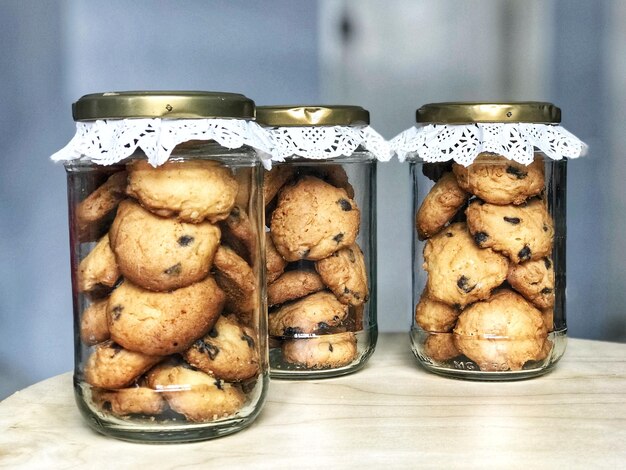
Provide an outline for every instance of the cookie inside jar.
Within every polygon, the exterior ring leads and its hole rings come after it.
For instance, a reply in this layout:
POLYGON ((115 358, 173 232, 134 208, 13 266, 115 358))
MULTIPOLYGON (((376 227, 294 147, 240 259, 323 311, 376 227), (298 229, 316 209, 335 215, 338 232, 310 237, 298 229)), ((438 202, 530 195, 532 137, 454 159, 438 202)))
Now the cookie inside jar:
POLYGON ((155 433, 183 425, 200 426, 240 421, 255 410, 267 377, 264 349, 267 342, 263 319, 261 241, 263 235, 260 189, 260 165, 233 164, 237 151, 226 152, 223 159, 188 158, 189 147, 182 146, 166 164, 155 167, 137 158, 116 166, 77 165, 69 173, 72 227, 75 300, 78 326, 77 348, 82 359, 76 367, 81 409, 115 426, 134 424, 161 440, 155 433))
POLYGON ((553 161, 537 150, 532 162, 526 166, 498 154, 483 152, 469 166, 451 162, 436 163, 414 162, 411 170, 415 189, 414 250, 414 314, 412 332, 413 349, 420 362, 432 371, 462 378, 479 378, 483 380, 506 380, 529 377, 545 369, 555 355, 555 343, 564 333, 564 212, 562 208, 564 197, 565 163, 553 161))
POLYGON ((266 267, 271 377, 290 378, 334 376, 354 371, 361 367, 372 352, 376 334, 375 313, 372 309, 371 258, 375 253, 369 232, 373 215, 370 210, 372 194, 369 188, 374 171, 372 161, 363 163, 329 160, 314 162, 294 159, 282 164, 275 164, 264 175, 266 226, 266 267))

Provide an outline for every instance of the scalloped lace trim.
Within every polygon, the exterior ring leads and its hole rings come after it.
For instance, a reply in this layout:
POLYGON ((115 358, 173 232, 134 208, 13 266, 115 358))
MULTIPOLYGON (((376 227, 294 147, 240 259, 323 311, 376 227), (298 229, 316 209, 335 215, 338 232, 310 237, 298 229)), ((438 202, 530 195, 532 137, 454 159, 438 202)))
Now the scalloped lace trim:
POLYGON ((465 166, 470 165, 481 152, 490 152, 505 156, 514 161, 527 165, 533 161, 535 148, 541 150, 551 159, 576 158, 585 154, 588 146, 561 126, 521 123, 477 123, 466 125, 430 125, 409 128, 391 140, 391 147, 396 153, 400 161, 404 161, 408 154, 413 153, 426 162, 441 162, 451 160, 465 166))
POLYGON ((290 157, 301 157, 313 159, 328 159, 350 155, 361 145, 369 151, 380 161, 388 161, 393 155, 390 145, 382 136, 369 126, 359 127, 338 126, 318 127, 308 126, 310 127, 282 127, 264 128, 272 147, 271 152, 273 161, 281 162, 290 157))
MULTIPOLYGON (((169 119, 152 118, 146 119, 102 120, 76 123, 76 134, 66 146, 51 156, 52 161, 67 161, 82 159, 103 165, 111 165, 127 158, 139 148, 145 153, 150 164, 156 167, 166 162, 175 146, 190 140, 214 140, 222 146, 232 149, 247 145, 265 152, 270 150, 269 141, 260 126, 254 122, 234 119, 169 119)), ((263 162, 267 166, 270 162, 263 162)))

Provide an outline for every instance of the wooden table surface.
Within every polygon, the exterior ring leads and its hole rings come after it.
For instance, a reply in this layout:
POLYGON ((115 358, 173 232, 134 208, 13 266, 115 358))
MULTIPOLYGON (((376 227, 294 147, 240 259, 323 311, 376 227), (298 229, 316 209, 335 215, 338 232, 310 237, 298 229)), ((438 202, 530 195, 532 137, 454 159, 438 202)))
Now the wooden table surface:
POLYGON ((100 436, 85 425, 75 406, 70 372, 33 385, 0 402, 0 468, 69 469, 113 468, 178 469, 215 468, 406 468, 626 468, 626 344, 570 339, 565 356, 554 371, 542 377, 519 382, 485 383, 454 380, 430 374, 419 367, 410 350, 408 334, 382 334, 376 352, 362 371, 345 377, 304 382, 272 381, 263 413, 247 430, 215 440, 188 444, 156 445, 134 444, 100 436))

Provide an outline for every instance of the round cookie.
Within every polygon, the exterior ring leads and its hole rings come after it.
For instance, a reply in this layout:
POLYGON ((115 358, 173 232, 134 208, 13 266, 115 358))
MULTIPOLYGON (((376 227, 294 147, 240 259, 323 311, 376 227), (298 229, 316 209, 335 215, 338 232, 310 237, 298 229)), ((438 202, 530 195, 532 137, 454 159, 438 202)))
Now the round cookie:
POLYGON ((255 335, 252 329, 240 324, 232 317, 220 316, 217 322, 208 334, 194 343, 191 348, 184 353, 185 360, 194 367, 218 378, 230 382, 237 382, 251 378, 259 373, 259 359, 256 347, 255 335))
POLYGON ((144 354, 127 350, 111 341, 107 341, 96 346, 95 349, 88 359, 85 365, 84 374, 86 382, 95 387, 110 389, 115 389, 128 387, 134 380, 163 359, 162 357, 144 354))
POLYGON ((110 335, 108 326, 107 311, 108 299, 93 301, 83 312, 80 321, 80 336, 83 343, 91 346, 109 339, 110 335))
POLYGON ((329 292, 321 291, 307 296, 296 301, 285 304, 275 311, 269 313, 269 334, 273 336, 292 336, 302 334, 314 334, 339 325, 346 317, 348 313, 348 306, 338 301, 334 295, 329 292))
POLYGON ((470 204, 466 211, 468 227, 476 243, 483 248, 491 248, 506 255, 515 263, 520 263, 530 260, 536 260, 550 255, 552 250, 552 243, 554 235, 553 222, 542 200, 534 199, 525 204, 518 206, 509 205, 505 206, 496 205, 477 201, 470 204))
POLYGON ((359 231, 360 212, 355 203, 343 189, 337 188, 315 177, 305 176, 295 184, 283 187, 278 197, 278 204, 272 215, 270 230, 276 249, 288 262, 302 259, 317 260, 325 258, 340 249, 353 244, 359 231))
POLYGON ((222 235, 221 240, 233 249, 238 255, 244 259, 252 266, 255 261, 253 258, 256 252, 256 231, 248 215, 243 207, 235 205, 229 215, 224 221, 220 222, 220 226, 222 235))
POLYGON ((215 256, 214 261, 215 278, 217 283, 226 295, 226 302, 225 307, 226 311, 237 314, 245 323, 249 323, 257 304, 256 280, 251 267, 239 256, 231 248, 221 245, 218 249, 215 256))
POLYGON ((188 349, 195 340, 205 335, 215 324, 224 306, 225 296, 212 277, 209 276, 202 281, 170 292, 154 292, 143 289, 126 280, 112 293, 109 300, 107 313, 109 322, 109 329, 112 339, 127 349, 151 355, 166 355, 182 352, 188 349))
POLYGON ((315 337, 288 340, 283 343, 282 348, 283 359, 287 362, 305 367, 309 369, 319 369, 336 368, 348 365, 356 359, 357 355, 357 340, 354 332, 346 332, 335 334, 327 334, 315 337))
POLYGON ((194 422, 205 422, 212 421, 235 414, 245 404, 245 396, 239 387, 216 378, 204 372, 170 364, 163 364, 152 369, 146 376, 146 382, 151 388, 162 392, 166 398, 170 407, 175 411, 185 416, 187 420, 194 422))
POLYGON ((183 222, 197 223, 207 220, 213 223, 225 219, 233 208, 238 190, 238 184, 230 170, 217 162, 205 160, 169 161, 155 169, 146 160, 136 160, 128 165, 128 181, 127 194, 139 200, 141 204, 152 212, 163 217, 177 216, 183 222))
POLYGON ((208 274, 217 248, 220 241, 220 231, 218 227, 208 222, 193 224, 181 222, 156 216, 131 200, 125 200, 119 206, 117 214, 109 233, 112 248, 121 272, 125 278, 144 288, 157 291, 166 291, 187 286, 204 278, 208 274))
POLYGON ((502 156, 488 153, 481 153, 470 166, 466 167, 458 164, 453 164, 453 171, 461 188, 492 204, 504 205, 509 204, 521 204, 531 197, 540 194, 545 187, 544 176, 544 167, 543 160, 538 157, 528 166, 509 160, 502 156))
POLYGON ((463 307, 468 304, 489 297, 491 291, 505 280, 508 270, 508 262, 507 258, 488 248, 482 249, 476 246, 464 223, 455 223, 427 241, 424 250, 424 262, 423 267, 428 273, 426 292, 429 298, 451 305, 463 307))
POLYGON ((340 249, 328 257, 321 260, 316 261, 315 267, 325 285, 333 292, 340 302, 350 305, 356 306, 361 305, 367 301, 369 297, 368 281, 364 257, 360 248, 356 243, 347 247, 340 249))
POLYGON ((493 294, 488 300, 475 303, 460 313, 454 332, 455 344, 460 351, 477 364, 482 371, 491 371, 520 370, 526 362, 540 359, 544 353, 544 344, 547 338, 547 332, 540 311, 518 294, 508 289, 503 289, 493 294))
POLYGON ((424 344, 424 353, 431 359, 438 362, 444 362, 461 355, 454 342, 454 335, 451 333, 433 333, 428 336, 424 344))
POLYGON ((507 280, 512 287, 535 305, 539 309, 552 309, 555 300, 554 287, 555 280, 553 264, 550 258, 545 258, 526 262, 519 264, 511 264, 507 278, 507 280))
POLYGON ((294 170, 291 165, 277 164, 273 165, 271 170, 264 172, 263 187, 264 206, 268 206, 273 200, 280 190, 294 175, 294 170))
POLYGON ((75 225, 77 228, 78 237, 80 241, 88 241, 93 240, 98 237, 101 232, 101 226, 103 223, 114 210, 125 196, 127 181, 127 171, 121 171, 113 174, 109 177, 105 183, 100 186, 79 203, 75 211, 75 225))
POLYGON ((268 285, 267 290, 268 305, 273 306, 301 298, 313 293, 323 290, 325 287, 321 277, 316 272, 307 270, 292 270, 284 273, 272 283, 268 285))
POLYGON ((91 252, 80 262, 77 275, 78 277, 78 288, 79 292, 86 292, 96 295, 108 292, 117 282, 120 276, 120 272, 113 252, 110 245, 108 235, 104 235, 95 246, 91 252))
POLYGON ((147 387, 133 387, 113 391, 96 389, 92 390, 92 399, 97 406, 103 410, 110 410, 113 415, 120 416, 125 416, 134 414, 151 415, 157 415, 163 412, 167 408, 167 404, 162 394, 147 387))
POLYGON ((436 234, 450 221, 466 202, 469 196, 467 192, 460 188, 454 175, 450 172, 443 175, 431 189, 424 199, 416 215, 416 226, 418 233, 419 239, 423 240, 436 234))
POLYGON ((449 332, 454 328, 457 319, 460 312, 456 309, 442 302, 430 299, 427 295, 422 294, 419 302, 416 306, 415 313, 415 320, 417 325, 425 331, 432 332, 441 332, 439 333, 449 332))
POLYGON ((266 280, 269 285, 282 275, 288 263, 278 252, 275 247, 269 232, 265 232, 266 265, 266 280))

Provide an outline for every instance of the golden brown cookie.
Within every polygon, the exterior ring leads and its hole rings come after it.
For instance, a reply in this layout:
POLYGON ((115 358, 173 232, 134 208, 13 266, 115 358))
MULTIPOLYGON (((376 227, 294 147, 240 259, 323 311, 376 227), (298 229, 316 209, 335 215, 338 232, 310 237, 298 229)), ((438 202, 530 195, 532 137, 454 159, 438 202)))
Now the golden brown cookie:
POLYGON ((454 223, 427 241, 424 250, 424 269, 429 273, 426 288, 427 295, 431 298, 453 306, 457 305, 463 307, 468 304, 489 297, 491 291, 505 280, 508 270, 508 263, 507 258, 489 248, 483 249, 476 246, 464 223, 454 223))
POLYGON ((224 306, 225 296, 212 277, 209 276, 202 281, 170 292, 154 292, 143 289, 126 280, 111 294, 108 305, 109 328, 112 339, 127 349, 151 355, 166 355, 182 352, 188 349, 194 341, 203 336, 211 329, 217 320, 224 306))
POLYGON ((294 270, 286 272, 267 287, 268 306, 273 306, 304 297, 310 294, 323 290, 325 286, 321 278, 316 272, 308 270, 294 270))
POLYGON ((322 369, 343 367, 353 362, 357 356, 357 340, 355 334, 351 332, 321 335, 316 337, 293 339, 285 341, 282 346, 283 359, 287 362, 303 366, 309 369, 322 369))
POLYGON ((440 362, 444 362, 461 355, 454 342, 454 335, 451 333, 434 333, 429 334, 424 344, 424 352, 432 360, 440 362))
POLYGON ((169 364, 163 364, 152 369, 146 376, 146 382, 153 389, 162 392, 172 409, 184 415, 191 422, 207 422, 230 416, 242 408, 245 402, 245 395, 238 386, 223 381, 201 371, 189 369, 183 366, 176 366, 169 364))
POLYGON ((167 408, 167 404, 162 394, 147 387, 131 387, 113 391, 96 389, 92 390, 92 398, 95 404, 104 411, 110 410, 113 415, 120 416, 125 416, 134 414, 151 415, 157 415, 163 412, 167 408))
POLYGON ((340 249, 328 257, 321 260, 316 261, 315 268, 321 277, 325 285, 335 294, 339 301, 343 303, 355 306, 361 305, 367 301, 369 297, 368 279, 366 269, 364 257, 360 248, 356 243, 347 247, 340 249))
POLYGON ((296 301, 285 304, 275 311, 269 313, 269 334, 273 336, 292 336, 302 334, 314 334, 339 325, 346 317, 348 313, 348 306, 339 302, 331 292, 322 291, 307 296, 296 301))
POLYGON ((508 273, 507 280, 513 288, 540 309, 552 309, 555 297, 554 290, 554 281, 555 283, 553 264, 551 259, 546 257, 541 259, 526 262, 519 264, 511 264, 508 273))
POLYGON ((91 346, 109 339, 110 335, 108 326, 107 311, 108 299, 93 301, 83 312, 80 321, 80 336, 83 343, 91 346))
POLYGON ((219 286, 226 293, 226 302, 225 307, 226 311, 237 314, 245 323, 249 323, 252 315, 258 304, 257 299, 256 280, 251 267, 239 256, 230 248, 223 245, 217 249, 214 261, 215 278, 219 286))
POLYGON ((444 174, 431 189, 424 199, 416 215, 416 226, 419 238, 422 240, 430 237, 436 234, 450 221, 466 202, 469 196, 467 192, 460 188, 454 175, 450 172, 444 174))
POLYGON ((548 332, 550 332, 554 331, 554 312, 553 308, 542 309, 542 318, 545 326, 548 332))
POLYGON ((254 257, 257 247, 256 242, 257 236, 257 232, 252 222, 243 207, 235 205, 229 215, 220 225, 222 236, 221 241, 231 247, 241 258, 247 261, 250 265, 254 264, 254 257))
POLYGON ((515 263, 520 263, 530 260, 536 260, 550 255, 552 250, 552 243, 554 235, 553 222, 542 200, 534 199, 525 204, 517 206, 509 205, 504 206, 478 202, 472 202, 466 210, 467 224, 471 233, 478 246, 485 248, 491 248, 506 255, 515 263))
POLYGON ((545 187, 544 176, 544 162, 539 156, 528 166, 509 160, 502 156, 488 153, 481 153, 468 168, 458 164, 453 164, 453 171, 460 187, 484 200, 493 204, 503 205, 510 204, 522 204, 529 198, 540 194, 545 187))
POLYGON ((96 346, 94 351, 87 360, 84 372, 86 382, 95 387, 110 389, 115 389, 128 387, 134 380, 163 359, 162 357, 144 354, 127 350, 111 341, 107 341, 96 346))
POLYGON ((80 262, 78 270, 78 291, 97 294, 104 292, 108 292, 116 283, 120 276, 120 272, 113 252, 110 247, 109 236, 105 235, 100 239, 91 252, 80 262))
POLYGON ((265 206, 270 204, 283 186, 294 176, 294 170, 291 165, 281 164, 274 164, 271 170, 264 172, 263 190, 263 194, 265 206))
POLYGON ((355 203, 343 189, 337 188, 315 177, 306 176, 293 185, 284 186, 278 197, 278 204, 272 215, 270 230, 276 249, 288 262, 303 259, 316 260, 325 258, 340 249, 353 244, 359 231, 360 212, 355 203))
POLYGON ((430 332, 450 332, 454 327, 460 311, 450 305, 431 299, 423 293, 419 302, 416 306, 415 313, 415 320, 417 325, 424 330, 430 332))
POLYGON ((508 289, 502 289, 493 294, 488 300, 477 302, 467 308, 460 314, 454 332, 455 344, 460 351, 477 364, 482 371, 493 371, 520 370, 526 362, 539 359, 542 355, 547 333, 540 311, 518 294, 508 289))
POLYGON ((220 240, 220 231, 218 227, 208 222, 193 224, 181 222, 174 219, 156 216, 130 200, 126 200, 121 203, 109 233, 110 241, 120 269, 125 278, 144 288, 157 291, 166 291, 187 286, 206 277, 209 271, 220 240))
POLYGON ((136 160, 128 165, 128 181, 127 194, 139 200, 141 204, 155 214, 165 217, 177 216, 183 222, 197 223, 207 220, 213 223, 225 219, 232 210, 238 190, 238 183, 228 168, 216 162, 205 160, 175 161, 171 160, 156 168, 143 160, 136 160))
POLYGON ((90 241, 98 238, 101 232, 101 225, 114 210, 125 196, 127 181, 127 171, 121 171, 113 174, 107 179, 107 181, 90 194, 76 207, 75 216, 75 222, 78 232, 78 237, 80 241, 90 241))
POLYGON ((270 235, 267 231, 265 234, 266 262, 266 280, 269 285, 282 275, 288 263, 278 252, 275 247, 270 235))
POLYGON ((194 367, 218 378, 230 382, 237 382, 251 378, 259 373, 259 359, 256 336, 253 330, 241 324, 232 317, 220 316, 217 322, 208 334, 194 342, 191 348, 184 353, 185 360, 194 367))
POLYGON ((353 199, 355 195, 354 189, 350 183, 348 176, 344 168, 338 164, 331 164, 324 162, 320 162, 314 166, 305 166, 297 168, 300 175, 309 175, 317 177, 338 188, 344 189, 350 198, 353 199))

